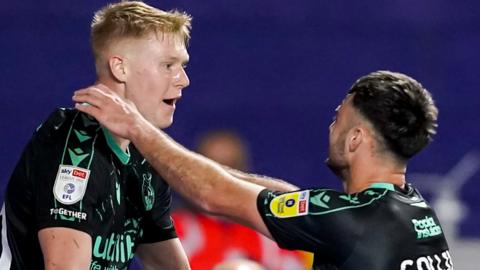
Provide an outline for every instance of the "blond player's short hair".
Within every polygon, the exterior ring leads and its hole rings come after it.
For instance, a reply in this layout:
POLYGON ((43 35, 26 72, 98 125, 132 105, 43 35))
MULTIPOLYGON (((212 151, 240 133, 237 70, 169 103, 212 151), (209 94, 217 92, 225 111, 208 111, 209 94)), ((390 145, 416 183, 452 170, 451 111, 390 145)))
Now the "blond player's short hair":
POLYGON ((118 3, 108 5, 96 12, 91 23, 91 44, 95 59, 101 57, 103 51, 112 43, 125 38, 140 38, 152 33, 171 33, 177 35, 182 38, 186 46, 190 38, 191 20, 191 16, 184 12, 174 11, 164 11, 153 7, 139 1, 123 1, 118 3))

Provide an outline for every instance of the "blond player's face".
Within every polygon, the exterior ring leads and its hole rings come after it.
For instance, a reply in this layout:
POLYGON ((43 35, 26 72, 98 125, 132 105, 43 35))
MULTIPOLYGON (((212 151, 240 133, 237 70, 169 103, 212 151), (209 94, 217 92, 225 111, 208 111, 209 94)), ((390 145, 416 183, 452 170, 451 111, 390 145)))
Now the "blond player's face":
POLYGON ((185 66, 189 58, 184 42, 180 37, 172 34, 152 34, 143 38, 131 40, 126 46, 130 46, 127 54, 125 58, 125 66, 127 70, 127 78, 125 84, 126 98, 134 102, 141 114, 150 122, 155 126, 159 128, 166 128, 172 124, 176 103, 180 98, 182 94, 182 90, 190 84, 189 79, 185 71, 185 66))

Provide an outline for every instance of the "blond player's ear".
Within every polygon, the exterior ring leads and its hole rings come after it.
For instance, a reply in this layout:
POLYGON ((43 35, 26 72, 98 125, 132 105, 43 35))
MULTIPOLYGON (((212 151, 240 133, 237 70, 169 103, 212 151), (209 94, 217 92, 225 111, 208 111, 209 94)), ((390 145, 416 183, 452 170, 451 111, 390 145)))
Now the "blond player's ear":
POLYGON ((110 72, 115 80, 116 80, 123 83, 126 82, 126 77, 127 79, 126 73, 126 69, 125 62, 123 58, 119 56, 111 56, 108 62, 110 72))

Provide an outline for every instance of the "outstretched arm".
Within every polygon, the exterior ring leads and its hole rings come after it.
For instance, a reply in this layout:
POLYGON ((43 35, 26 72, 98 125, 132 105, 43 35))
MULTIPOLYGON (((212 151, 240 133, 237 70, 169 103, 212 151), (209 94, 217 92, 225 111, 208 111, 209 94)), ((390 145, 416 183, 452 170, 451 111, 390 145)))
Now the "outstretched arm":
POLYGON ((239 179, 252 183, 265 187, 271 190, 285 192, 293 191, 299 189, 298 187, 287 182, 283 180, 266 176, 249 173, 244 172, 231 168, 227 166, 223 166, 224 169, 233 176, 239 179))
POLYGON ((181 146, 151 124, 140 115, 133 104, 120 98, 110 90, 102 86, 96 86, 75 92, 74 99, 77 103, 75 108, 91 115, 108 128, 114 134, 131 140, 142 154, 170 185, 175 190, 194 202, 204 210, 213 214, 225 216, 253 228, 271 238, 270 234, 258 212, 256 202, 259 193, 265 187, 249 182, 240 180, 225 170, 218 164, 181 146))

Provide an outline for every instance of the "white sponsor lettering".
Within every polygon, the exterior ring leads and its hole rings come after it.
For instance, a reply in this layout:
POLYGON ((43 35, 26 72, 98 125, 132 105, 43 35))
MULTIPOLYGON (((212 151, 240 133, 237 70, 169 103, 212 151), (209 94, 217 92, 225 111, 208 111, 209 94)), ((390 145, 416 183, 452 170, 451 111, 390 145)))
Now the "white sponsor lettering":
POLYGON ((402 270, 406 270, 407 268, 407 266, 411 266, 414 265, 414 261, 412 260, 405 260, 403 261, 402 262, 400 268, 402 270))
POLYGON ((453 266, 450 254, 448 250, 442 252, 440 258, 439 254, 435 254, 416 258, 415 260, 409 259, 402 261, 400 266, 400 270, 453 270, 453 266))
POLYGON ((429 259, 428 261, 429 256, 425 257, 421 257, 417 259, 416 263, 417 269, 434 270, 433 265, 429 263, 429 259))
POLYGON ((50 211, 50 215, 56 215, 58 214, 66 216, 71 217, 77 218, 82 220, 86 220, 87 214, 83 212, 77 211, 68 210, 63 208, 51 208, 50 211))

